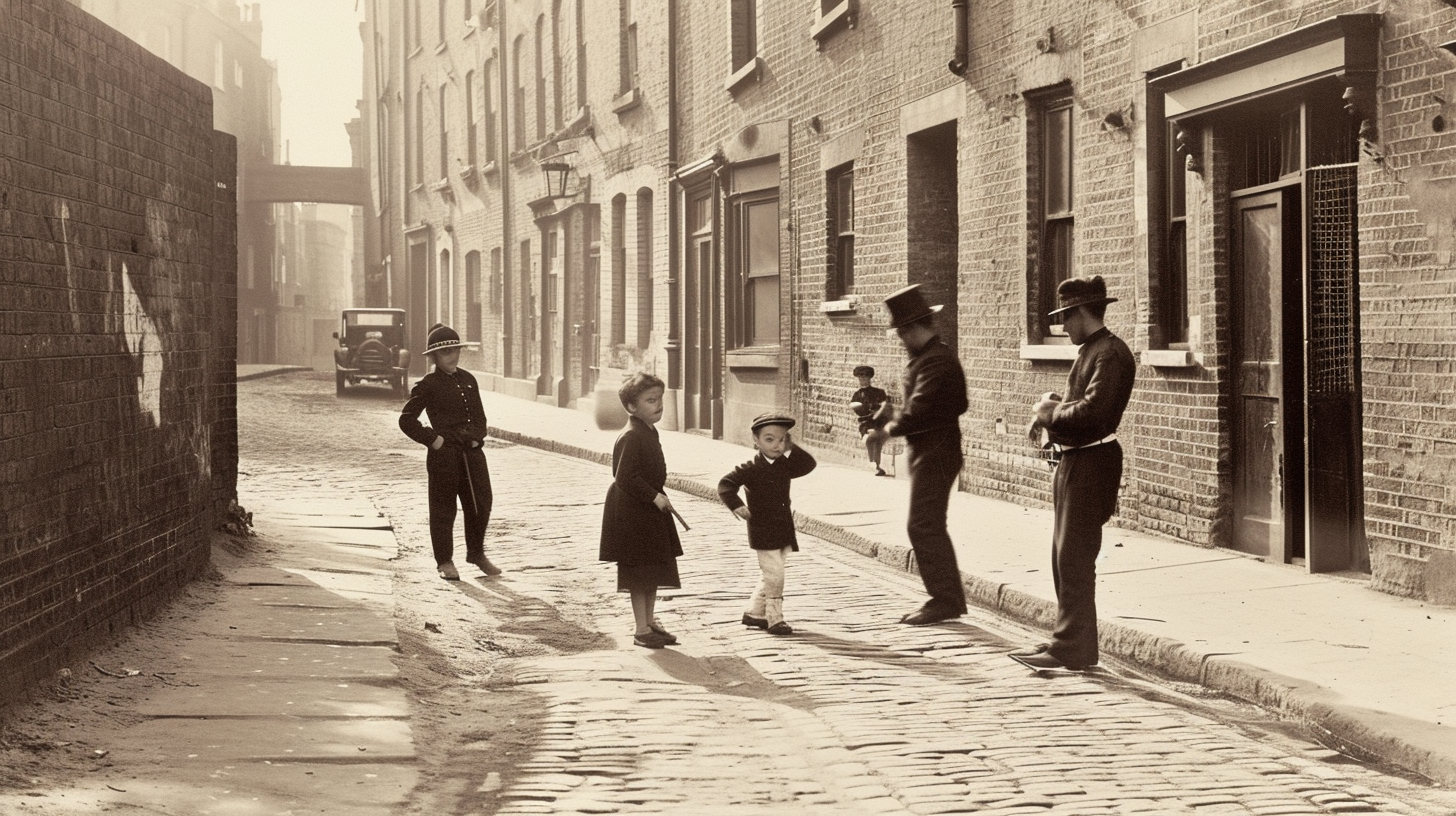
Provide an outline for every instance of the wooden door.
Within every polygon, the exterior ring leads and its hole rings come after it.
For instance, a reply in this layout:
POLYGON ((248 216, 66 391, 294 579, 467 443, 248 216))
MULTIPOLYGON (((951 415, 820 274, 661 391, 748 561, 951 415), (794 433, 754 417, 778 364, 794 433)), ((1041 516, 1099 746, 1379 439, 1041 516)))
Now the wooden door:
POLYGON ((1291 557, 1293 537, 1302 540, 1299 505, 1302 462, 1297 452, 1302 447, 1298 346, 1290 340, 1299 336, 1300 235, 1298 225, 1297 185, 1233 199, 1233 345, 1232 376, 1233 416, 1234 548, 1281 564, 1291 557), (1297 285, 1292 294, 1288 289, 1291 279, 1297 285), (1293 320, 1285 314, 1293 306, 1293 320))

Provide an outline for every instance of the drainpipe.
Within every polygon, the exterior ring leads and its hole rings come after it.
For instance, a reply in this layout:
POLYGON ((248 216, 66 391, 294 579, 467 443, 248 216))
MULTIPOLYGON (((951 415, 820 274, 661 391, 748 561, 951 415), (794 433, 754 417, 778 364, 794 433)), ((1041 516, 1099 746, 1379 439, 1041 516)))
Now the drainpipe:
POLYGON ((969 0, 952 0, 955 32, 955 46, 954 55, 947 65, 950 72, 958 76, 964 76, 968 66, 968 10, 969 0))
POLYGON ((669 246, 667 287, 668 313, 668 336, 665 348, 667 359, 667 389, 681 389, 680 282, 680 259, 679 254, 681 235, 679 197, 680 192, 673 181, 679 167, 679 93, 677 81, 678 49, 678 0, 668 0, 667 7, 667 75, 669 90, 667 119, 668 235, 669 246))

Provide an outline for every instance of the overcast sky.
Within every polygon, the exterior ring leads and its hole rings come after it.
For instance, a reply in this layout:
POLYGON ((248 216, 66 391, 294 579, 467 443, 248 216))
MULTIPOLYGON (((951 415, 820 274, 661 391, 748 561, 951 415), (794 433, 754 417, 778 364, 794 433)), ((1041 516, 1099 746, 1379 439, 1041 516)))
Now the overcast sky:
POLYGON ((286 154, 294 165, 346 166, 352 163, 344 124, 358 115, 356 104, 362 92, 362 53, 357 24, 364 13, 355 0, 242 0, 260 3, 263 26, 263 56, 277 63, 281 96, 281 125, 286 154))

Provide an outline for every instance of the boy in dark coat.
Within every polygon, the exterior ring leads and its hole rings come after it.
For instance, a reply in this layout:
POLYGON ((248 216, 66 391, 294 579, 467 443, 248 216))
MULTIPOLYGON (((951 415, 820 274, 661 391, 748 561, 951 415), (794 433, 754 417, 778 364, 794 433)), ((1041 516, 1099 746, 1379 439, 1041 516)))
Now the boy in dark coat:
POLYGON ((881 457, 884 435, 872 432, 883 428, 889 420, 888 411, 889 396, 885 391, 872 385, 876 370, 868 365, 854 366, 853 373, 860 386, 851 397, 850 406, 858 418, 858 429, 870 460, 874 466, 876 476, 888 476, 881 466, 881 457))
POLYGON ((762 578, 742 619, 744 625, 765 629, 773 635, 790 635, 794 629, 784 621, 782 606, 787 554, 798 549, 790 499, 791 479, 806 475, 816 467, 816 461, 809 452, 792 444, 789 432, 796 420, 780 414, 765 414, 756 418, 751 425, 758 454, 721 479, 718 488, 720 497, 728 508, 747 523, 749 545, 757 553, 762 578), (747 506, 739 497, 739 488, 747 490, 747 506))
POLYGON ((501 571, 485 555, 483 543, 493 503, 493 493, 483 445, 488 427, 475 377, 458 365, 462 341, 453 328, 436 323, 429 331, 425 356, 432 358, 436 368, 415 384, 398 420, 402 432, 428 449, 426 461, 431 542, 440 578, 458 580, 460 575, 453 561, 453 538, 458 499, 463 509, 467 562, 476 565, 485 575, 498 575, 501 571), (426 412, 431 424, 423 425, 418 416, 426 412))
POLYGON ((619 398, 629 415, 628 426, 615 443, 613 453, 613 483, 608 489, 604 508, 599 553, 600 560, 618 562, 618 591, 630 594, 635 623, 634 644, 648 648, 658 648, 677 643, 677 638, 668 632, 655 617, 657 589, 681 587, 675 558, 684 554, 671 514, 674 510, 664 490, 667 471, 658 433, 654 426, 662 417, 665 385, 658 377, 640 372, 628 376, 619 389, 619 398))

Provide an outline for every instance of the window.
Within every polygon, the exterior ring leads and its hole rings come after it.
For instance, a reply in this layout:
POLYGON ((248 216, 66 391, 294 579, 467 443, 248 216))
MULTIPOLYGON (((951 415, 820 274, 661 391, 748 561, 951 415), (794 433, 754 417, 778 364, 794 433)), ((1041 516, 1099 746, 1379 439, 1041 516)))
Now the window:
POLYGON ((415 144, 414 181, 418 184, 424 182, 424 148, 423 144, 424 124, 424 89, 417 89, 415 96, 415 117, 414 138, 415 144))
POLYGON ((411 10, 409 31, 410 37, 410 43, 413 48, 417 48, 421 45, 422 15, 421 8, 425 0, 408 0, 411 4, 411 10))
POLYGON ((829 172, 827 179, 827 187, 829 211, 828 276, 827 299, 835 300, 854 291, 854 248, 855 230, 854 217, 855 201, 853 164, 848 164, 829 172))
POLYGON ((740 276, 741 299, 736 330, 739 346, 777 346, 780 342, 780 289, 779 204, 777 197, 765 198, 745 198, 734 204, 737 235, 733 237, 736 245, 738 272, 740 276))
POLYGON ((497 159, 497 146, 498 118, 495 100, 495 94, 496 70, 495 61, 493 59, 485 61, 482 78, 483 108, 485 120, 485 160, 487 164, 494 163, 497 159))
POLYGON ((449 155, 448 104, 448 85, 442 85, 439 90, 439 105, 438 110, 440 179, 447 179, 449 175, 449 155))
POLYGON ((559 271, 557 267, 559 252, 558 248, 559 232, 555 230, 547 231, 543 241, 543 265, 545 272, 543 284, 543 313, 554 314, 559 311, 558 296, 559 271))
POLYGON ((447 0, 438 0, 437 17, 437 39, 442 45, 446 38, 447 0))
POLYGON ((390 206, 391 174, 393 169, 390 136, 390 109, 388 103, 382 101, 378 107, 377 124, 378 129, 376 157, 377 161, 377 172, 380 183, 376 186, 379 196, 379 204, 381 211, 390 206))
POLYGON ((1177 151, 1176 126, 1169 124, 1167 128, 1168 136, 1164 153, 1167 165, 1165 210, 1166 216, 1164 254, 1159 291, 1161 324, 1164 345, 1183 344, 1188 343, 1187 263, 1186 159, 1177 151))
POLYGON ((241 88, 244 83, 244 73, 242 65, 238 60, 233 60, 233 83, 235 88, 241 88))
POLYGON ((756 8, 757 0, 730 0, 731 70, 737 72, 754 60, 757 55, 756 8))
POLYGON ((472 0, 463 0, 462 4, 464 19, 468 25, 471 20, 473 13, 473 4, 472 0))
POLYGON ((464 93, 466 121, 466 154, 465 161, 471 167, 475 167, 478 163, 478 152, 477 148, 478 132, 475 99, 475 71, 470 71, 465 75, 464 93))
POLYGON ((502 311, 503 300, 504 278, 502 274, 502 252, 500 248, 493 248, 490 252, 490 306, 492 313, 498 314, 502 311))
POLYGON ((544 43, 546 22, 545 15, 537 17, 537 23, 535 31, 535 48, 534 57, 536 138, 538 142, 544 140, 546 135, 546 106, 547 98, 546 77, 544 67, 544 43))
POLYGON ((637 36, 631 0, 619 0, 619 94, 625 94, 638 87, 638 75, 637 36))
POLYGON ((575 34, 576 46, 576 105, 578 109, 583 108, 587 105, 586 70, 587 62, 587 54, 584 36, 585 26, 584 4, 586 0, 575 0, 576 16, 575 34))
POLYGON ((553 127, 558 131, 564 127, 563 72, 562 38, 564 33, 563 0, 554 0, 553 7, 551 38, 552 66, 552 91, 553 127))
POLYGON ((1056 307, 1056 289, 1060 283, 1074 275, 1074 206, 1072 98, 1067 88, 1032 101, 1031 143, 1029 151, 1034 163, 1029 178, 1034 221, 1030 230, 1033 243, 1032 263, 1034 268, 1031 289, 1035 294, 1030 300, 1037 319, 1035 334, 1048 332, 1045 315, 1056 307))
POLYGON ((214 50, 214 69, 213 84, 218 90, 226 90, 225 77, 225 68, 224 48, 220 39, 215 41, 214 50))
POLYGON ((525 89, 523 69, 525 41, 524 35, 519 35, 514 43, 512 69, 514 87, 513 110, 507 115, 512 124, 513 150, 519 151, 526 147, 525 117, 525 89))
POLYGON ((637 267, 637 345, 639 349, 647 349, 651 344, 654 300, 652 267, 653 255, 653 192, 649 187, 638 190, 636 201, 637 239, 636 245, 637 267))
POLYGON ((611 344, 622 345, 626 343, 626 250, 625 246, 626 196, 620 193, 612 199, 611 250, 611 344))
POLYGON ((466 335, 467 339, 482 340, 482 321, 480 252, 472 250, 466 255, 465 270, 467 290, 467 318, 466 335))

